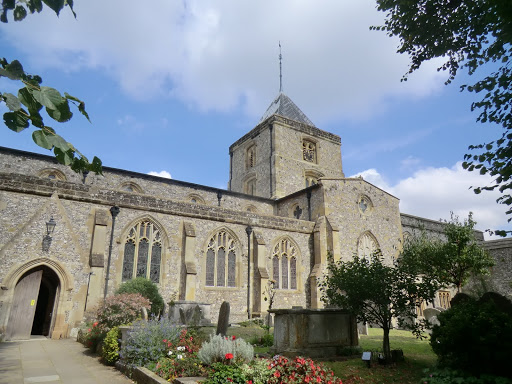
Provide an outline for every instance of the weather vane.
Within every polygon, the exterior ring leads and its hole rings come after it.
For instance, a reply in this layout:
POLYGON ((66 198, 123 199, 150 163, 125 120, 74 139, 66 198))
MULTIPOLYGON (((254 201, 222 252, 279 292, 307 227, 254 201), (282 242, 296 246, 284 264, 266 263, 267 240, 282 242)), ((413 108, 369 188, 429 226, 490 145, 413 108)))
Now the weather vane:
POLYGON ((280 75, 280 86, 279 91, 281 94, 282 90, 282 62, 281 45, 279 40, 279 57, 280 75))

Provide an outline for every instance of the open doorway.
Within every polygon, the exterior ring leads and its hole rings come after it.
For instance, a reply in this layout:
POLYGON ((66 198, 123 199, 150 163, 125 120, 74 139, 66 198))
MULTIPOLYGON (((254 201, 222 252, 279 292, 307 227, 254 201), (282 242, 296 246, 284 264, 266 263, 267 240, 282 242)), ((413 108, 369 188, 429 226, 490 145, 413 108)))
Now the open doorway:
POLYGON ((7 326, 6 335, 7 340, 18 340, 29 339, 31 335, 36 335, 51 336, 51 334, 54 323, 60 289, 60 282, 56 273, 49 267, 44 265, 40 265, 26 272, 19 280, 15 287, 13 301, 7 326))

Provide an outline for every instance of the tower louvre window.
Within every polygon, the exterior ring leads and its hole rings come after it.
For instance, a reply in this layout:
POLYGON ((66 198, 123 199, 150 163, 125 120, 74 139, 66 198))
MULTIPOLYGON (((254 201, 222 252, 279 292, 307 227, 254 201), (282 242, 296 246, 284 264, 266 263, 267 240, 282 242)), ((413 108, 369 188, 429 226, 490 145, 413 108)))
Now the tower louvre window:
POLYGON ((249 169, 254 167, 256 163, 256 147, 257 146, 253 145, 249 147, 246 152, 246 168, 249 169))
POLYGON ((122 271, 122 280, 125 281, 137 277, 142 277, 147 278, 159 284, 162 249, 162 241, 159 229, 149 219, 138 223, 130 230, 124 245, 124 255, 122 271))
POLYGON ((303 160, 314 163, 318 162, 317 161, 317 155, 316 144, 313 142, 309 140, 303 140, 302 146, 303 154, 303 160))

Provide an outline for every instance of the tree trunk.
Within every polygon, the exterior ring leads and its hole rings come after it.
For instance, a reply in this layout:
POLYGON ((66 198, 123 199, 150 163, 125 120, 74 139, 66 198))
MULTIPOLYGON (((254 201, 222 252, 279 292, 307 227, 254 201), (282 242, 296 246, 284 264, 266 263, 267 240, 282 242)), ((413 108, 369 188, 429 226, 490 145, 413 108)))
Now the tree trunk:
POLYGON ((388 327, 383 327, 383 349, 384 357, 386 364, 390 363, 391 361, 391 353, 389 340, 389 336, 390 328, 388 327))

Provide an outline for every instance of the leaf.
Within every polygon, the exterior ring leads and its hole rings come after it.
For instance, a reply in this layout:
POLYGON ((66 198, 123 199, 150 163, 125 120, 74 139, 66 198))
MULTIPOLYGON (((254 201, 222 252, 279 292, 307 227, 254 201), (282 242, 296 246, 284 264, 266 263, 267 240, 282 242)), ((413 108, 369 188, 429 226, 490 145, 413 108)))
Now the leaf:
POLYGON ((30 0, 27 4, 31 13, 37 12, 39 13, 42 11, 43 7, 42 1, 40 0, 30 0))
POLYGON ((70 7, 70 9, 73 14, 76 20, 76 13, 75 13, 73 8, 74 4, 74 1, 72 0, 66 0, 65 3, 66 4, 70 7))
POLYGON ((56 147, 54 149, 54 153, 56 158, 60 163, 65 165, 68 166, 73 162, 73 154, 71 150, 66 151, 62 151, 62 150, 56 147))
POLYGON ((66 102, 62 104, 61 104, 55 109, 46 108, 46 110, 49 116, 55 120, 59 122, 64 122, 68 121, 72 118, 73 114, 70 110, 69 105, 66 100, 66 102))
POLYGON ((17 97, 10 93, 4 93, 3 96, 5 102, 10 111, 16 111, 20 109, 21 109, 21 105, 20 101, 17 97))
POLYGON ((43 130, 37 130, 33 132, 32 137, 34 142, 39 146, 46 149, 51 150, 54 146, 48 141, 48 137, 43 130))
POLYGON ((53 88, 47 87, 41 87, 40 90, 33 90, 32 93, 35 99, 41 104, 49 109, 54 109, 54 110, 58 109, 61 104, 67 103, 66 99, 61 96, 60 92, 53 88))
POLYGON ((53 10, 58 15, 63 8, 64 6, 64 0, 43 0, 44 3, 53 10))
POLYGON ((27 15, 27 11, 26 10, 23 6, 19 5, 17 5, 13 12, 14 20, 16 21, 20 21, 24 19, 27 15))
POLYGON ((42 104, 39 103, 34 97, 27 87, 23 87, 25 88, 21 88, 18 92, 18 98, 21 103, 27 107, 30 113, 40 111, 42 108, 42 104))
POLYGON ((8 112, 3 115, 5 125, 10 129, 16 132, 20 132, 29 127, 30 123, 29 122, 28 114, 22 109, 14 112, 8 112))
POLYGON ((24 74, 24 72, 23 68, 21 64, 18 60, 13 60, 11 63, 6 65, 4 69, 0 69, 0 76, 8 77, 9 79, 14 80, 20 80, 24 74))
POLYGON ((10 9, 14 9, 15 7, 15 0, 2 0, 2 8, 9 10, 10 9))
POLYGON ((79 103, 78 108, 81 113, 86 117, 89 122, 91 122, 88 114, 85 110, 85 103, 81 100, 75 97, 70 95, 66 92, 64 94, 66 98, 66 99, 74 101, 79 103))

